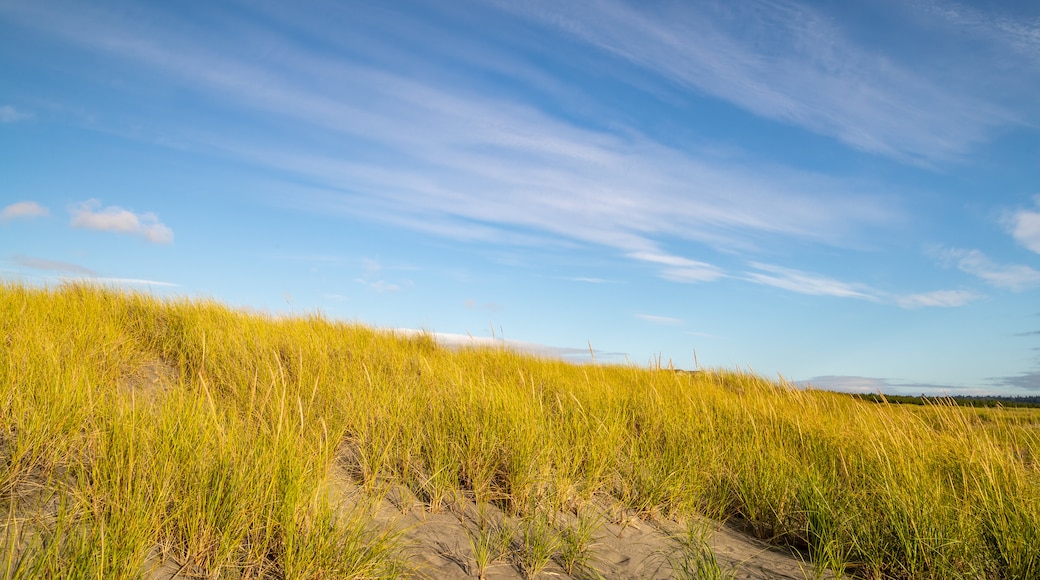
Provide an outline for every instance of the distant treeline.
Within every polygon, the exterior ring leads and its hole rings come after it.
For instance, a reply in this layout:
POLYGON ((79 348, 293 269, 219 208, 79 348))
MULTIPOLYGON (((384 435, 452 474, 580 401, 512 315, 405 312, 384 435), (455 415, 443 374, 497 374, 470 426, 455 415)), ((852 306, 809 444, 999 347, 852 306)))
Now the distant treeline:
POLYGON ((853 397, 873 402, 881 402, 885 401, 895 404, 911 404, 915 405, 936 404, 954 404, 962 406, 983 407, 1040 407, 1040 396, 970 396, 966 395, 946 396, 915 396, 867 394, 852 394, 853 397))

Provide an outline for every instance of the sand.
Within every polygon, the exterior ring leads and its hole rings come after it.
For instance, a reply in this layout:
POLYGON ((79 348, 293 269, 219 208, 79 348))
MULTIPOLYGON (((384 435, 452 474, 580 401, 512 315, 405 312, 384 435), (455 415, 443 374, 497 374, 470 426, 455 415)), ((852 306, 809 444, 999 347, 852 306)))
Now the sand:
MULTIPOLYGON (((367 505, 377 526, 389 526, 402 532, 409 560, 416 568, 418 578, 443 579, 479 578, 467 529, 475 531, 479 519, 477 505, 468 499, 456 500, 434 511, 414 497, 406 488, 395 486, 367 505)), ((535 577, 562 579, 604 578, 609 579, 662 579, 676 577, 672 564, 682 555, 672 534, 678 534, 684 528, 678 522, 660 519, 648 520, 604 500, 597 506, 599 526, 590 549, 591 557, 587 567, 567 573, 558 561, 551 562, 535 577)), ((709 532, 708 542, 725 577, 748 580, 817 578, 809 564, 793 550, 771 545, 746 533, 734 524, 727 525, 703 520, 698 523, 709 532)), ((491 580, 519 579, 527 577, 516 557, 508 555, 494 562, 485 572, 484 578, 491 580)), ((494 505, 483 505, 481 512, 485 521, 493 526, 515 522, 494 505)), ((354 484, 342 479, 335 485, 347 500, 346 505, 363 500, 366 494, 354 484)), ((575 519, 574 514, 561 513, 556 515, 564 524, 575 519)), ((835 578, 828 571, 822 578, 835 578)))

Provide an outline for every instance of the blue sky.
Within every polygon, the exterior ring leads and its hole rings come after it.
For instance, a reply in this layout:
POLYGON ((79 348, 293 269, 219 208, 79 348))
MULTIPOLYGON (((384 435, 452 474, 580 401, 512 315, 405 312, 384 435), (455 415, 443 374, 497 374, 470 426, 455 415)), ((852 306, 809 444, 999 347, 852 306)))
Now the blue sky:
POLYGON ((1040 394, 1040 5, 1032 2, 625 2, 613 0, 558 2, 80 2, 0 0, 0 274, 4 279, 49 284, 78 277, 170 295, 202 296, 269 312, 314 312, 382 327, 499 339, 559 356, 646 364, 657 357, 680 366, 736 367, 834 389, 899 393, 1040 394))

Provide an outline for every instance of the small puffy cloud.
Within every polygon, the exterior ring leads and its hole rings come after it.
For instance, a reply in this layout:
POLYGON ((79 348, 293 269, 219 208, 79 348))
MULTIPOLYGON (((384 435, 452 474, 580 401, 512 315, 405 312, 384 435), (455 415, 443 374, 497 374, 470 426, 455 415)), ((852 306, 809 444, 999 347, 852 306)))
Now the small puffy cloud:
POLYGON ((678 318, 647 314, 635 314, 635 317, 645 321, 660 325, 673 326, 679 326, 684 324, 683 320, 678 318))
POLYGON ((980 295, 970 291, 958 290, 942 290, 930 292, 914 294, 896 297, 896 302, 901 308, 912 309, 927 307, 956 307, 963 306, 979 298, 980 295))
MULTIPOLYGON (((1018 243, 1034 252, 1040 253, 1040 210, 1033 211, 1023 209, 1011 214, 1007 220, 1010 231, 1012 235, 1018 243)), ((1033 197, 1036 204, 1040 209, 1040 195, 1033 197)))
POLYGON ((141 236, 153 243, 169 244, 173 242, 173 231, 168 227, 160 222, 154 213, 137 214, 117 206, 110 206, 102 209, 99 201, 95 199, 90 199, 75 206, 70 210, 72 214, 71 226, 82 228, 131 234, 141 236))
POLYGON ((38 217, 46 217, 50 213, 48 209, 33 201, 21 201, 9 205, 0 210, 0 222, 6 222, 15 219, 30 219, 38 217))
POLYGON ((30 119, 34 116, 31 113, 23 112, 10 105, 0 106, 0 123, 11 123, 30 119))
POLYGON ((1014 291, 1021 291, 1040 286, 1040 272, 1028 266, 998 264, 994 262, 979 250, 948 249, 939 255, 944 261, 955 263, 956 267, 962 271, 980 278, 993 286, 1014 291))

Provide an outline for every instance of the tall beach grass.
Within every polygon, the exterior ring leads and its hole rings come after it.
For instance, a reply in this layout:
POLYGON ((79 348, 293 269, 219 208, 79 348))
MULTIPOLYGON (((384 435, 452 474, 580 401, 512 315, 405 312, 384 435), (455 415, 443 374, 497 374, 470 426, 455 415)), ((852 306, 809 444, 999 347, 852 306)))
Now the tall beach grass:
POLYGON ((445 349, 428 335, 404 336, 314 316, 280 317, 242 312, 205 300, 166 300, 87 285, 42 288, 4 282, 0 291, 0 577, 140 578, 162 568, 221 578, 380 578, 417 575, 396 532, 375 527, 363 511, 334 501, 332 473, 346 472, 364 489, 377 494, 388 482, 405 486, 431 510, 448 509, 462 501, 495 505, 529 525, 518 526, 516 548, 532 571, 565 552, 567 535, 551 526, 555 513, 576 513, 607 498, 650 518, 711 518, 739 522, 761 538, 800 549, 813 567, 873 578, 1040 578, 1040 414, 1030 410, 975 409, 944 405, 912 407, 868 403, 838 394, 807 390, 740 372, 713 370, 690 373, 612 365, 577 365, 496 348, 445 349))

